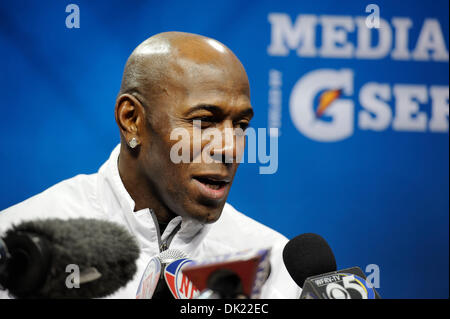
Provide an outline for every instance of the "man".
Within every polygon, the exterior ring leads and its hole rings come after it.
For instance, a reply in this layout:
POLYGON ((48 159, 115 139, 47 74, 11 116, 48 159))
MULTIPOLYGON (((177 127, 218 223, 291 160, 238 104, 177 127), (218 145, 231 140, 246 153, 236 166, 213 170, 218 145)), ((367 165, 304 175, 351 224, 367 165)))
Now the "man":
POLYGON ((199 130, 213 128, 224 134, 231 129, 246 129, 254 112, 251 107, 248 78, 242 64, 230 50, 218 41, 198 35, 178 32, 168 32, 156 35, 146 40, 135 49, 126 63, 122 83, 115 107, 115 116, 120 132, 121 142, 112 153, 109 159, 96 174, 78 176, 62 182, 31 198, 0 213, 0 235, 14 223, 28 219, 55 217, 64 219, 81 217, 105 219, 125 226, 138 240, 141 250, 137 273, 131 283, 110 297, 115 298, 135 298, 140 279, 149 259, 167 248, 183 250, 191 259, 198 260, 206 257, 241 251, 249 248, 272 247, 271 262, 271 273, 262 291, 262 298, 298 298, 300 291, 285 269, 282 259, 282 249, 288 240, 282 235, 238 212, 226 201, 238 164, 240 150, 234 138, 228 139, 206 152, 214 161, 203 161, 208 141, 202 139, 199 147, 195 147, 194 137, 199 130), (174 161, 172 150, 178 140, 171 135, 177 129, 183 129, 189 133, 188 145, 190 152, 189 161, 174 161), (232 160, 225 160, 228 154, 232 160))

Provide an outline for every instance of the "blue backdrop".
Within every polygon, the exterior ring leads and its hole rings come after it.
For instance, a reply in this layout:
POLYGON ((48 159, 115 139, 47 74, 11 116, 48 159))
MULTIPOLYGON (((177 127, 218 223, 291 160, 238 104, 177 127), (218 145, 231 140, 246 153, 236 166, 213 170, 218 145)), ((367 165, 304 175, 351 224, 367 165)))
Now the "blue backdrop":
MULTIPOLYGON (((259 174, 260 163, 242 163, 228 199, 237 209, 277 230, 290 238, 305 232, 315 232, 326 238, 335 253, 339 268, 376 264, 380 271, 380 294, 386 298, 449 298, 449 169, 448 98, 449 68, 448 62, 449 26, 448 1, 375 1, 379 10, 365 11, 370 2, 356 1, 97 1, 15 1, 0 2, 0 54, 2 69, 0 73, 1 113, 0 138, 0 210, 40 192, 59 181, 81 173, 95 173, 119 140, 113 112, 124 64, 129 54, 140 42, 156 33, 175 30, 197 33, 215 38, 233 50, 245 66, 251 83, 252 101, 256 114, 251 126, 258 128, 279 127, 278 169, 275 174, 259 174), (341 90, 341 95, 331 103, 322 116, 313 115, 321 103, 321 94, 332 89, 341 90), (69 3, 78 5, 80 15, 79 28, 67 28, 66 18, 75 11, 65 12, 69 3)), ((71 16, 68 25, 75 22, 71 16)))

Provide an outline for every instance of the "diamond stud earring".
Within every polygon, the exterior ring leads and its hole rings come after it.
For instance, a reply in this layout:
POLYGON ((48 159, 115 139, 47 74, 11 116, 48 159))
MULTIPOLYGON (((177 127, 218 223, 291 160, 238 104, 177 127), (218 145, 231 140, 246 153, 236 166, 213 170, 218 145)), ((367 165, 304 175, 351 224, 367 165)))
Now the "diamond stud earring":
POLYGON ((137 139, 134 137, 129 141, 128 145, 129 143, 129 145, 133 150, 138 144, 137 139))

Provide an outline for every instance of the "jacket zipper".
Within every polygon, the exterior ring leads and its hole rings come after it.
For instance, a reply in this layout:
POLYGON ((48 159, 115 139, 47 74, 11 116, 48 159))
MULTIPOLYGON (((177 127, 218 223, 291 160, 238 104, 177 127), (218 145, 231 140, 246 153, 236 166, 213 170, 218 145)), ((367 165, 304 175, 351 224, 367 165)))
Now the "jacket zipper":
MULTIPOLYGON (((168 249, 172 240, 175 236, 178 231, 181 227, 181 221, 175 228, 172 232, 167 238, 164 242, 159 241, 161 242, 159 249, 160 247, 160 252, 164 251, 168 249)), ((159 229, 159 224, 158 227, 159 229)), ((159 239, 160 241, 160 238, 159 239)))
POLYGON ((153 219, 157 232, 158 243, 159 247, 160 253, 168 249, 173 238, 180 228, 181 226, 181 221, 178 225, 166 239, 164 242, 161 239, 161 235, 158 221, 154 212, 153 209, 150 209, 150 213, 153 219))
POLYGON ((159 247, 160 252, 162 252, 168 249, 168 246, 166 242, 162 243, 159 247))

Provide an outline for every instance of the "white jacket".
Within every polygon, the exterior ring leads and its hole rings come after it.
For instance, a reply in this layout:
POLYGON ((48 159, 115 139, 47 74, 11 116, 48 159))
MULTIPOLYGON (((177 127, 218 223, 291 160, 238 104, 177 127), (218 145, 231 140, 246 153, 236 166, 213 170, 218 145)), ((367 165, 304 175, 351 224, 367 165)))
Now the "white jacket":
MULTIPOLYGON (((287 240, 284 236, 239 212, 227 203, 219 220, 212 224, 202 224, 190 218, 177 217, 171 220, 161 237, 156 219, 150 208, 134 212, 134 202, 126 190, 119 175, 117 163, 120 147, 116 146, 109 159, 104 163, 96 174, 88 175, 79 175, 59 183, 39 194, 0 212, 0 237, 14 224, 27 220, 47 218, 95 218, 115 222, 125 227, 137 238, 141 251, 137 264, 138 269, 132 281, 108 298, 135 298, 140 280, 149 260, 160 253, 160 244, 166 240, 181 221, 181 227, 172 239, 169 248, 183 250, 193 261, 252 248, 261 248, 272 247, 271 258, 271 273, 262 290, 261 298, 298 298, 302 291, 291 278, 284 265, 282 258, 282 251, 287 240)), ((0 290, 0 298, 8 298, 7 293, 0 290)))

